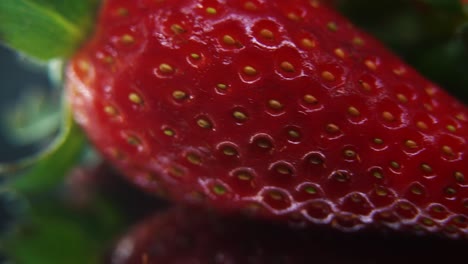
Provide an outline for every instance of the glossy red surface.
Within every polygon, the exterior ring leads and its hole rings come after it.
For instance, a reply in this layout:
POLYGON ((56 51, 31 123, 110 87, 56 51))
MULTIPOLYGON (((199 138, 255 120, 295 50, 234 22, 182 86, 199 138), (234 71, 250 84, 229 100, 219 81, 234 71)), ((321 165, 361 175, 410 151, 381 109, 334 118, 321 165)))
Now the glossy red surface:
POLYGON ((455 237, 468 235, 468 168, 467 164, 468 114, 466 107, 417 73, 376 41, 352 25, 340 15, 315 1, 298 0, 290 1, 193 1, 108 0, 104 5, 95 34, 74 58, 67 72, 69 95, 77 120, 101 152, 137 184, 150 192, 167 195, 176 200, 199 202, 222 209, 254 212, 259 215, 302 223, 329 224, 341 230, 355 230, 370 226, 385 226, 398 229, 408 226, 418 231, 439 231, 455 237))

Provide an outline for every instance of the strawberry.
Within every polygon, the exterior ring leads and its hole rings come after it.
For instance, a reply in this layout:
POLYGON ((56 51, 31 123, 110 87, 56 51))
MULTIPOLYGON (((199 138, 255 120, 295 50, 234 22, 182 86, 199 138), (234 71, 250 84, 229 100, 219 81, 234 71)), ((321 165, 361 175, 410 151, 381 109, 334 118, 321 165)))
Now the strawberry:
POLYGON ((444 239, 426 239, 402 236, 367 234, 358 237, 349 234, 329 233, 324 234, 310 230, 290 229, 260 222, 256 223, 234 218, 225 218, 201 211, 177 207, 165 213, 160 213, 143 221, 119 240, 109 254, 106 263, 119 264, 143 264, 162 263, 169 264, 202 263, 239 264, 243 263, 262 264, 278 263, 287 264, 324 263, 328 264, 375 263, 389 264, 400 263, 423 263, 458 262, 465 257, 465 251, 468 241, 448 241, 444 239))
POLYGON ((94 35, 73 57, 66 72, 68 93, 76 119, 99 150, 133 182, 149 192, 168 196, 175 200, 201 204, 228 212, 244 211, 260 217, 291 222, 298 225, 326 225, 345 231, 386 227, 397 230, 414 230, 421 233, 442 233, 452 237, 468 236, 468 168, 466 161, 468 146, 468 110, 463 104, 423 77, 374 39, 358 29, 332 9, 313 0, 270 1, 254 0, 231 1, 221 0, 136 1, 108 0, 103 5, 94 35))

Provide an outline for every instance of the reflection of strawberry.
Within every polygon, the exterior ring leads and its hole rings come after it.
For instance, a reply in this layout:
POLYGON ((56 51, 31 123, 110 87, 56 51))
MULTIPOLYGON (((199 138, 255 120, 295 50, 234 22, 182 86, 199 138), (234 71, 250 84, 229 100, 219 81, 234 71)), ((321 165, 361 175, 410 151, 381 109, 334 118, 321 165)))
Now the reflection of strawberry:
POLYGON ((173 264, 202 263, 243 264, 269 264, 273 263, 292 264, 319 263, 323 264, 372 263, 386 264, 401 263, 445 263, 458 262, 465 257, 466 241, 448 241, 441 239, 430 239, 412 238, 397 236, 378 236, 374 234, 368 234, 357 236, 347 234, 329 233, 323 234, 319 232, 308 230, 292 230, 263 223, 251 223, 238 219, 227 219, 188 209, 175 208, 164 214, 157 215, 143 222, 120 240, 112 251, 107 262, 114 264, 150 264, 155 263, 173 264))
POLYGON ((464 106, 410 68, 373 39, 353 26, 338 14, 314 0, 273 1, 216 1, 212 0, 142 1, 109 0, 104 4, 95 35, 73 59, 67 72, 69 95, 76 117, 97 147, 134 182, 151 192, 165 193, 177 200, 199 201, 226 210, 246 210, 265 217, 286 219, 298 223, 330 224, 342 230, 356 230, 368 226, 386 226, 393 228, 445 233, 451 236, 467 235, 468 193, 466 156, 468 148, 468 111, 464 106))

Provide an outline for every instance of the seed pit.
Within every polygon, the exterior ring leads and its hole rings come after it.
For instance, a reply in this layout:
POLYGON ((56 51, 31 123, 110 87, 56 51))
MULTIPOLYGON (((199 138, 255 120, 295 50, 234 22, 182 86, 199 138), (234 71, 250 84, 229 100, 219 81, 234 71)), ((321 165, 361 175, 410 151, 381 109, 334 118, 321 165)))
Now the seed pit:
POLYGON ((269 135, 265 134, 257 134, 251 138, 250 143, 255 145, 256 146, 261 149, 265 149, 265 150, 273 148, 273 140, 269 135))
POLYGON ((210 120, 206 119, 208 118, 200 117, 202 118, 198 118, 196 122, 197 122, 197 124, 200 128, 207 129, 212 129, 213 127, 213 126, 210 120))

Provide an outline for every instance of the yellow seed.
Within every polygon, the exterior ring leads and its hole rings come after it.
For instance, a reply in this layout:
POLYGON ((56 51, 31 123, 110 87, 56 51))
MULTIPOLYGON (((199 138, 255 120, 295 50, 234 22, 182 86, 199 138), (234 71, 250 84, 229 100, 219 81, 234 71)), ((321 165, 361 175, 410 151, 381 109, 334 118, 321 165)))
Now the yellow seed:
POLYGON ((287 72, 295 72, 295 68, 294 67, 290 62, 284 61, 280 64, 281 69, 287 72))
POLYGON ((393 70, 394 74, 399 75, 397 76, 401 76, 406 73, 406 71, 402 66, 401 68, 395 69, 393 70))
POLYGON ((427 103, 426 102, 423 106, 425 107, 427 111, 432 112, 434 110, 432 105, 427 103))
POLYGON ((455 154, 453 150, 450 146, 445 145, 445 146, 442 147, 442 152, 446 155, 450 156, 454 156, 455 154))
POLYGON ((298 131, 294 130, 289 130, 288 133, 289 136, 296 139, 299 138, 300 138, 300 133, 298 131))
POLYGON ((460 121, 467 121, 468 119, 463 113, 460 113, 456 115, 456 119, 460 121))
POLYGON ((431 207, 431 211, 438 213, 441 213, 445 211, 445 208, 439 205, 435 205, 431 207))
POLYGON ((224 147, 222 151, 223 151, 223 153, 227 156, 233 156, 237 155, 238 152, 232 147, 224 147))
POLYGON ((343 50, 340 48, 338 48, 334 50, 335 55, 339 57, 340 58, 344 59, 345 58, 345 54, 343 50))
POLYGON ((296 22, 300 20, 301 19, 300 16, 299 16, 296 14, 292 12, 290 14, 289 12, 287 16, 288 18, 289 19, 293 21, 297 21, 296 22))
POLYGON ((359 82, 363 89, 368 92, 369 91, 372 89, 370 85, 368 83, 361 80, 359 82))
POLYGON ((250 1, 247 1, 246 3, 245 1, 244 8, 245 9, 249 11, 253 11, 257 10, 257 6, 255 5, 256 4, 250 1))
POLYGON ((107 64, 111 64, 114 63, 114 58, 110 56, 106 56, 102 59, 103 61, 103 62, 107 64))
POLYGON ((182 100, 186 98, 187 97, 187 93, 179 90, 175 90, 177 91, 174 91, 172 95, 174 99, 178 100, 182 100))
POLYGON ((384 197, 388 195, 388 191, 384 188, 382 187, 378 187, 376 190, 376 194, 379 196, 384 197))
POLYGON ((317 193, 317 189, 315 187, 311 186, 308 186, 304 188, 305 192, 309 194, 315 194, 317 193))
POLYGON ((429 165, 425 163, 421 164, 421 167, 422 171, 428 174, 432 173, 433 171, 432 167, 429 165))
POLYGON ((164 129, 163 132, 166 136, 173 137, 175 134, 174 130, 167 128, 168 129, 164 129))
POLYGON ((306 48, 310 49, 315 47, 315 42, 308 38, 303 38, 301 41, 301 45, 306 48))
POLYGON ((333 176, 334 179, 339 182, 347 182, 349 180, 349 176, 347 174, 340 171, 336 172, 333 176))
POLYGON ((377 170, 374 170, 372 174, 373 176, 374 177, 378 179, 383 179, 384 175, 383 177, 383 173, 377 170))
POLYGON ((426 123, 422 121, 418 121, 416 125, 417 125, 418 128, 423 130, 428 129, 428 127, 426 123))
POLYGON ((457 192, 454 188, 448 187, 445 189, 445 192, 446 194, 451 196, 456 194, 457 192))
POLYGON ((395 121, 395 118, 393 114, 387 111, 383 112, 382 115, 383 119, 389 122, 395 121))
POLYGON ((402 103, 407 103, 408 101, 408 99, 405 95, 400 93, 401 94, 397 94, 397 99, 402 103))
POLYGON ((318 100, 316 99, 317 98, 309 94, 305 95, 304 95, 303 99, 306 103, 311 104, 317 104, 318 102, 318 100))
POLYGON ((457 182, 462 183, 466 182, 465 181, 465 177, 463 173, 458 171, 454 173, 454 176, 457 182))
POLYGON ((172 26, 171 24, 171 29, 173 32, 173 33, 177 34, 181 34, 187 31, 180 25, 178 24, 173 24, 172 26))
POLYGON ((221 185, 215 185, 213 188, 213 192, 218 195, 222 195, 226 194, 227 191, 225 187, 221 185))
POLYGON ((311 0, 310 3, 310 5, 314 8, 318 8, 320 6, 320 2, 317 0, 311 0))
POLYGON ((201 157, 194 153, 188 153, 186 157, 189 162, 193 164, 197 165, 201 164, 201 157))
POLYGON ((224 35, 223 38, 223 42, 228 45, 235 45, 236 43, 236 41, 232 36, 228 35, 224 35))
POLYGON ((333 134, 337 133, 341 130, 340 129, 337 125, 333 124, 327 124, 326 129, 327 132, 333 134))
POLYGON ((240 111, 234 111, 233 113, 233 117, 238 120, 240 121, 244 121, 248 118, 246 114, 240 111))
POLYGON ((118 8, 116 12, 117 15, 121 17, 126 16, 130 13, 129 12, 128 9, 124 8, 118 8))
POLYGON ((127 139, 127 143, 134 146, 138 145, 142 144, 141 143, 140 139, 134 136, 129 136, 127 139))
POLYGON ((254 67, 250 66, 245 66, 243 70, 245 74, 250 76, 254 76, 257 74, 257 70, 254 67))
POLYGON ((353 116, 358 117, 356 116, 360 116, 360 113, 358 109, 352 106, 351 105, 348 109, 348 113, 353 116))
POLYGON ((324 162, 323 158, 320 156, 312 155, 312 156, 308 158, 308 162, 311 164, 316 165, 322 165, 324 162))
POLYGON ((365 64, 370 70, 375 71, 377 68, 376 64, 373 62, 369 60, 367 60, 366 59, 365 64))
POLYGON ((267 29, 263 29, 260 31, 260 35, 264 38, 269 39, 273 39, 274 37, 274 36, 273 32, 267 29))
POLYGON ((427 95, 431 97, 433 97, 436 93, 436 89, 434 87, 430 86, 428 87, 426 87, 425 90, 427 95))
POLYGON ((336 78, 332 73, 328 71, 324 71, 324 73, 323 71, 321 75, 322 77, 322 78, 328 81, 334 81, 336 78))
POLYGON ((199 60, 201 57, 202 56, 196 53, 191 53, 190 55, 192 59, 197 60, 199 60))
POLYGON ((446 129, 451 132, 456 132, 456 130, 457 130, 455 126, 451 125, 447 125, 446 129))
POLYGON ((416 195, 420 195, 423 194, 423 191, 420 186, 414 186, 411 188, 411 192, 416 195))
POLYGON ((84 72, 88 72, 90 69, 91 68, 90 63, 86 60, 79 60, 78 65, 79 69, 84 72))
POLYGON ((205 119, 198 119, 197 122, 198 125, 202 128, 208 129, 212 127, 211 123, 205 119))
POLYGON ((284 165, 280 165, 276 166, 276 171, 280 174, 284 175, 288 175, 292 173, 291 170, 291 169, 284 165))
POLYGON ((406 140, 405 142, 405 146, 412 149, 417 148, 418 146, 416 142, 412 140, 406 140))
POLYGON ((138 94, 134 93, 130 93, 128 98, 129 98, 130 101, 136 104, 142 104, 143 102, 143 100, 138 94))
POLYGON ((352 195, 351 196, 351 201, 355 203, 361 203, 363 202, 363 198, 359 195, 358 194, 354 194, 352 195))
POLYGON ((222 90, 226 90, 228 88, 226 84, 219 83, 218 85, 217 83, 217 88, 221 89, 222 90))
POLYGON ((345 150, 344 153, 343 153, 346 158, 355 158, 357 155, 355 151, 351 150, 347 149, 349 150, 345 150))
POLYGON ((271 191, 269 194, 270 197, 275 200, 279 201, 284 199, 283 195, 280 192, 276 191, 271 191))
POLYGON ((338 25, 334 22, 330 22, 327 24, 327 28, 331 31, 336 32, 338 29, 338 25))
POLYGON ((364 45, 364 41, 363 39, 359 37, 355 37, 354 39, 353 37, 352 43, 357 46, 362 46, 364 45))
POLYGON ((236 173, 237 178, 243 181, 248 181, 252 180, 253 177, 249 172, 243 171, 236 173))
POLYGON ((208 7, 207 9, 206 7, 206 13, 211 14, 209 15, 213 15, 217 14, 217 10, 216 9, 212 7, 208 7))
POLYGON ((120 40, 121 42, 121 43, 129 45, 127 44, 133 44, 135 41, 134 37, 128 34, 126 34, 122 36, 120 40))
POLYGON ((283 106, 279 101, 275 100, 269 100, 268 104, 270 108, 271 108, 275 110, 280 110, 284 107, 283 106))
POLYGON ((384 143, 384 141, 383 140, 379 138, 376 138, 373 140, 375 144, 380 145, 384 143))
POLYGON ((266 149, 271 148, 271 144, 268 139, 258 139, 256 143, 257 146, 261 148, 266 149))
POLYGON ((174 72, 174 68, 170 65, 165 63, 161 63, 163 64, 160 64, 159 68, 161 72, 168 74, 168 73, 172 73, 174 72))
POLYGON ((392 168, 396 169, 400 169, 401 168, 399 163, 395 162, 397 161, 392 161, 390 164, 392 168))
POLYGON ((429 226, 433 226, 435 224, 434 221, 428 218, 423 218, 422 222, 423 222, 424 225, 429 226))
POLYGON ((106 106, 104 109, 105 113, 111 116, 113 116, 117 115, 118 112, 117 111, 115 108, 115 107, 110 106, 106 106))

